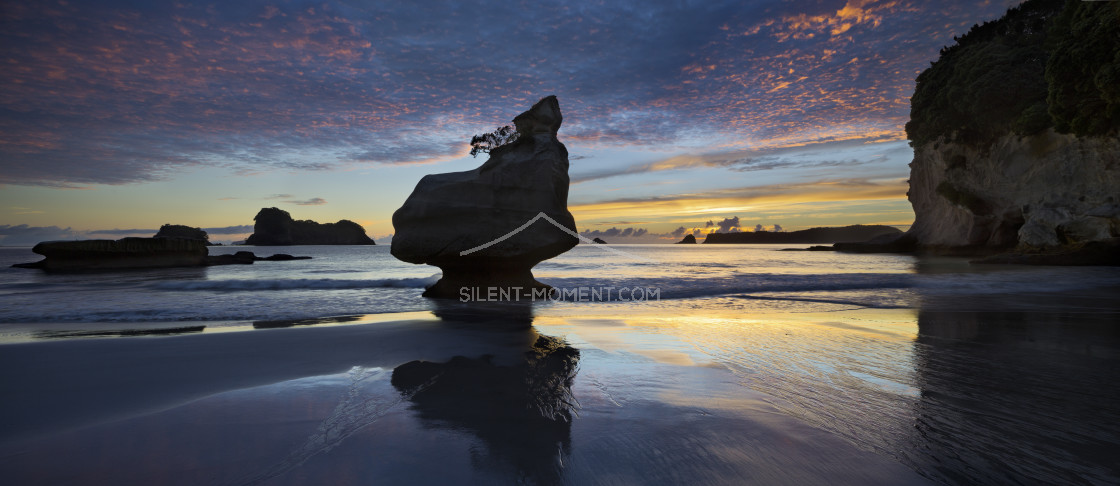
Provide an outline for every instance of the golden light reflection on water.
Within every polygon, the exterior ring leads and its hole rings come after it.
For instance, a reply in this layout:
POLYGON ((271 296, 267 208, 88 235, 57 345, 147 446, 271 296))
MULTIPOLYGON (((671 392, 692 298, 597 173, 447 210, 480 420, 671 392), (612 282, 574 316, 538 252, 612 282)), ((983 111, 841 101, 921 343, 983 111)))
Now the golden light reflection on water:
POLYGON ((681 307, 638 306, 576 310, 564 308, 565 316, 551 316, 546 308, 533 324, 544 334, 562 336, 579 349, 599 348, 611 356, 610 361, 643 362, 691 368, 704 367, 726 369, 730 374, 706 374, 707 380, 722 376, 720 383, 693 383, 661 387, 656 399, 675 406, 722 410, 733 413, 774 412, 833 433, 862 448, 881 451, 897 450, 910 436, 913 425, 913 411, 920 396, 916 355, 918 312, 915 308, 881 309, 857 309, 835 306, 835 311, 792 312, 783 308, 727 308, 712 302, 695 311, 681 307), (869 437, 865 430, 879 430, 869 437))

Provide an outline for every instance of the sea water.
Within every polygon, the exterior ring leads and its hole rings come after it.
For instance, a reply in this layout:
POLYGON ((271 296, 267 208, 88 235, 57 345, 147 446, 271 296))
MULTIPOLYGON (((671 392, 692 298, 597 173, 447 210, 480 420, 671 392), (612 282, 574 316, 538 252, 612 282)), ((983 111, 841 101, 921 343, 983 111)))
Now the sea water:
MULTIPOLYGON (((541 263, 534 268, 536 278, 560 289, 614 289, 610 297, 586 298, 577 301, 619 301, 618 290, 627 289, 626 300, 632 300, 636 289, 642 289, 638 299, 668 301, 664 306, 690 306, 695 299, 722 299, 720 305, 742 309, 783 307, 795 312, 840 305, 855 308, 914 308, 924 300, 972 300, 987 295, 1018 295, 1032 292, 1073 291, 1120 286, 1120 272, 1110 268, 971 266, 961 259, 920 260, 904 255, 782 251, 790 245, 611 245, 612 251, 592 245, 581 245, 558 257, 541 263)), ((210 247, 214 256, 248 249, 263 257, 280 251, 313 259, 210 267, 120 271, 99 273, 48 274, 37 270, 10 268, 11 264, 39 260, 28 248, 0 247, 0 324, 109 322, 150 324, 164 322, 200 321, 218 326, 240 321, 289 320, 431 310, 432 303, 416 297, 441 276, 437 267, 404 263, 390 256, 388 246, 292 246, 288 247, 210 247)), ((541 299, 544 307, 556 300, 561 298, 541 299)))
MULTIPOLYGON (((1116 483, 1120 478, 1120 395, 1114 384, 1120 373, 1120 269, 1101 267, 980 266, 963 259, 782 250, 794 245, 582 245, 533 269, 537 278, 559 289, 613 290, 615 298, 542 299, 517 308, 509 318, 529 321, 540 335, 556 337, 582 354, 571 392, 580 407, 558 442, 527 443, 498 426, 464 422, 463 413, 434 408, 389 385, 395 363, 358 366, 343 374, 309 376, 219 395, 107 429, 70 436, 40 447, 18 446, 20 462, 0 462, 16 478, 33 478, 34 464, 46 464, 67 449, 144 431, 168 439, 211 430, 183 424, 225 423, 198 439, 222 450, 226 436, 290 405, 341 395, 334 409, 292 411, 300 420, 269 419, 271 431, 294 429, 292 442, 272 440, 258 444, 280 447, 279 457, 263 454, 259 468, 233 474, 235 484, 300 482, 358 468, 373 476, 439 482, 467 472, 477 481, 587 484, 613 477, 620 481, 689 482, 790 481, 804 468, 807 480, 908 482, 915 478, 953 484, 1036 483, 1116 483), (350 460, 379 454, 404 464, 432 454, 446 458, 443 467, 406 470, 390 461, 350 460), (867 459, 845 455, 847 446, 915 473, 912 479, 886 467, 878 477, 867 459), (297 424, 323 420, 304 442, 297 424), (242 408, 255 419, 219 418, 242 408)), ((420 293, 439 278, 438 268, 395 261, 385 247, 213 247, 212 255, 247 249, 263 256, 280 251, 313 259, 200 268, 126 271, 92 274, 51 274, 6 266, 36 259, 27 248, 0 248, 0 334, 8 343, 126 335, 153 329, 217 330, 302 324, 359 322, 430 315, 454 324, 458 304, 421 299, 420 293)), ((406 342, 371 340, 365 352, 386 361, 414 346, 417 359, 433 359, 432 345, 467 354, 471 339, 489 340, 457 326, 419 333, 406 342)), ((221 475, 221 466, 190 470, 221 475)), ((526 435, 551 437, 551 426, 526 435)), ((350 366, 345 350, 339 349, 339 365, 350 366)))

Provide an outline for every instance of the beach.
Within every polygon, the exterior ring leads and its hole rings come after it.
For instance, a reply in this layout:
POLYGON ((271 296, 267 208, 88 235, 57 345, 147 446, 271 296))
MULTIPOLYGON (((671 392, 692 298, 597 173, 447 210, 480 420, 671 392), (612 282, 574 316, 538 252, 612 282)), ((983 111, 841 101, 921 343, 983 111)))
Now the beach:
MULTIPOLYGON (((122 319, 136 295, 118 300, 115 320, 49 319, 48 312, 30 317, 30 306, 8 306, 0 355, 3 432, 0 436, 0 477, 10 484, 381 484, 827 484, 1111 483, 1120 476, 1112 454, 1120 448, 1120 397, 1111 385, 1120 367, 1116 270, 1101 268, 972 268, 965 260, 780 251, 780 247, 746 245, 736 248, 619 246, 652 264, 584 246, 537 267, 538 278, 563 288, 598 287, 660 289, 656 299, 597 302, 571 301, 461 303, 421 299, 411 279, 425 280, 427 268, 396 263, 369 269, 331 255, 352 250, 301 248, 317 259, 214 270, 172 279, 158 272, 127 273, 128 289, 169 305, 160 312, 189 319, 144 320, 143 311, 122 319), (308 303, 342 301, 360 297, 369 313, 304 315, 308 303), (260 320, 230 319, 220 311, 233 300, 260 311, 260 320), (232 290, 252 277, 263 284, 253 290, 232 290), (198 303, 169 306, 187 292, 198 303), (204 310, 222 319, 196 319, 204 310)), ((3 291, 9 304, 38 299, 52 313, 48 284, 74 289, 82 278, 22 274, 3 291)), ((113 306, 93 282, 68 303, 74 312, 113 306)), ((380 266, 379 247, 361 264, 380 266)))

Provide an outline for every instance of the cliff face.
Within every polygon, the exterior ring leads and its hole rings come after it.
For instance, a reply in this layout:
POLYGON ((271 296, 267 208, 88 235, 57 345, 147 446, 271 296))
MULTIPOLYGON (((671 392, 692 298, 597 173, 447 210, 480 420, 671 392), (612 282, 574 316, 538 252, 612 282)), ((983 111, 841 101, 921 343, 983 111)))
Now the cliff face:
POLYGON ((262 208, 255 217, 254 233, 247 239, 246 244, 261 246, 307 245, 375 245, 374 241, 366 235, 364 228, 357 223, 347 220, 323 224, 307 220, 293 220, 289 212, 276 208, 262 208))
POLYGON ((909 232, 921 245, 946 247, 979 246, 1006 248, 1018 246, 1040 248, 1100 240, 1120 235, 1120 138, 1081 137, 1048 131, 1023 138, 1010 133, 1000 138, 986 151, 962 144, 933 142, 917 147, 911 169, 909 197, 917 218, 909 232))
POLYGON ((989 253, 991 249, 1043 253, 1080 250, 1085 244, 1120 237, 1120 88, 1120 15, 1120 4, 1113 2, 1063 2, 1059 0, 1028 0, 998 20, 975 26, 952 46, 942 49, 940 58, 918 77, 906 131, 915 149, 908 196, 917 217, 905 240, 923 249, 989 253))

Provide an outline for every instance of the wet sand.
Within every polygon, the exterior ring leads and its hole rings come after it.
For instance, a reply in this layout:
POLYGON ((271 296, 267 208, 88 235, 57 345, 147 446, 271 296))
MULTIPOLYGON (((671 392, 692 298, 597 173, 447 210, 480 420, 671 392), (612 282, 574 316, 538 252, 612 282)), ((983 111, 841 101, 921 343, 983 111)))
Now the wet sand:
POLYGON ((642 312, 609 306, 473 310, 451 306, 425 318, 373 322, 351 319, 344 325, 261 326, 255 330, 119 337, 54 338, 0 346, 0 476, 7 484, 464 484, 903 484, 1038 481, 1051 483, 1109 481, 1120 476, 1108 453, 1119 446, 1117 395, 1110 388, 1120 362, 1120 341, 1111 310, 1003 312, 822 307, 813 312, 760 311, 751 315, 720 313, 717 300, 642 312))

